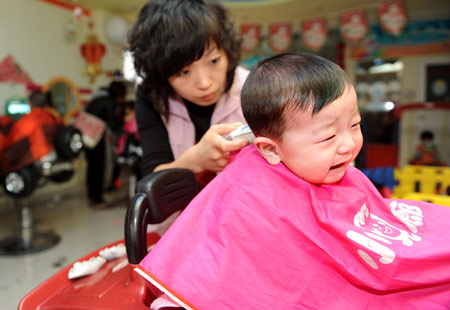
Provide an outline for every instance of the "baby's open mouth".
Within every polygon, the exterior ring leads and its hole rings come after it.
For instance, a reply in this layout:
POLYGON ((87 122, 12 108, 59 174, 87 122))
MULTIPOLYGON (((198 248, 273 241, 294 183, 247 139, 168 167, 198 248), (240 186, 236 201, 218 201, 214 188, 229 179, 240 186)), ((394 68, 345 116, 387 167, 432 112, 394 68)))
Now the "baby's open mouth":
POLYGON ((331 166, 330 170, 340 168, 346 164, 345 161, 344 163, 336 164, 338 165, 331 166))

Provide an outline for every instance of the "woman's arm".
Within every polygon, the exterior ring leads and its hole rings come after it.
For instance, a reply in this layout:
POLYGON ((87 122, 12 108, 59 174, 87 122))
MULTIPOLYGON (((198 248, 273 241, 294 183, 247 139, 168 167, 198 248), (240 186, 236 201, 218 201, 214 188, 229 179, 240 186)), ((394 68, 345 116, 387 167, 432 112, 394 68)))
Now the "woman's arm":
POLYGON ((168 134, 165 126, 158 112, 156 111, 144 92, 138 90, 136 93, 136 98, 135 111, 140 139, 140 143, 143 150, 143 156, 141 169, 144 176, 150 174, 159 165, 165 163, 172 162, 174 158, 169 142, 168 134))

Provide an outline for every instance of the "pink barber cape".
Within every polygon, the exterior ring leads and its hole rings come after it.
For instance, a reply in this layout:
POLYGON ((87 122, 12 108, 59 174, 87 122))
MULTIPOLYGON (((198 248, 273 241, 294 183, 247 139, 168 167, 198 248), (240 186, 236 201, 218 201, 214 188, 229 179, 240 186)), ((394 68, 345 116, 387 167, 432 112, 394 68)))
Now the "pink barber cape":
POLYGON ((450 208, 423 202, 384 199, 361 171, 349 166, 340 184, 324 185, 313 185, 294 175, 282 164, 270 166, 259 154, 253 145, 240 151, 234 161, 207 186, 191 203, 136 269, 149 283, 155 292, 155 286, 187 309, 322 309, 340 310, 385 309, 450 309, 450 208))

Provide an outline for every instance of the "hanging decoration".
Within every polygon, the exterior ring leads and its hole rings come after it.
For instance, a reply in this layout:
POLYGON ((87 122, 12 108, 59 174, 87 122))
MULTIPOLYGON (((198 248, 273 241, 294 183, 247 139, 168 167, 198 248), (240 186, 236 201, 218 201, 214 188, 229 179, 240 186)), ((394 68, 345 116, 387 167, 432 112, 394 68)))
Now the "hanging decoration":
POLYGON ((87 63, 87 67, 85 72, 90 78, 90 82, 94 84, 96 76, 103 72, 100 62, 106 51, 105 45, 100 42, 98 38, 94 33, 89 33, 85 41, 81 46, 81 53, 83 57, 87 63))
MULTIPOLYGON (((68 1, 60 0, 41 0, 39 1, 45 2, 49 4, 54 5, 60 8, 70 10, 74 13, 73 14, 75 21, 76 21, 80 19, 82 15, 89 17, 91 16, 91 14, 90 10, 86 9, 81 6, 77 4, 73 4, 66 2, 68 1)), ((79 2, 76 0, 72 1, 75 2, 79 2)))
POLYGON ((243 51, 247 52, 251 52, 252 51, 259 45, 260 35, 260 25, 258 24, 245 24, 241 25, 241 36, 243 40, 242 45, 241 47, 243 51))
POLYGON ((83 15, 83 9, 79 6, 75 6, 73 10, 73 14, 74 20, 76 23, 79 23, 81 19, 81 18, 83 15))
POLYGON ((314 51, 320 50, 325 43, 327 39, 326 21, 325 17, 316 17, 318 18, 307 19, 302 22, 302 34, 303 32, 302 38, 303 44, 310 49, 314 51))
POLYGON ((287 50, 291 44, 291 24, 286 22, 281 23, 275 23, 270 25, 269 30, 269 44, 272 49, 277 52, 281 53, 287 50))
POLYGON ((379 3, 377 7, 379 20, 382 29, 387 32, 396 36, 400 35, 407 23, 407 17, 406 10, 404 4, 402 0, 386 0, 379 3))
POLYGON ((17 61, 11 55, 7 55, 0 63, 0 83, 7 83, 30 84, 34 84, 30 78, 17 61))
POLYGON ((91 15, 91 11, 85 8, 78 4, 78 0, 74 0, 70 1, 70 3, 66 0, 39 0, 51 5, 53 5, 59 8, 72 11, 72 15, 70 19, 65 23, 63 27, 64 38, 68 41, 74 41, 78 35, 79 29, 79 25, 82 18, 84 16, 89 18, 91 15))
POLYGON ((361 41, 365 37, 368 32, 368 29, 366 13, 364 9, 356 9, 352 10, 345 11, 341 16, 341 23, 340 28, 342 37, 347 41, 353 43, 357 43, 361 41))

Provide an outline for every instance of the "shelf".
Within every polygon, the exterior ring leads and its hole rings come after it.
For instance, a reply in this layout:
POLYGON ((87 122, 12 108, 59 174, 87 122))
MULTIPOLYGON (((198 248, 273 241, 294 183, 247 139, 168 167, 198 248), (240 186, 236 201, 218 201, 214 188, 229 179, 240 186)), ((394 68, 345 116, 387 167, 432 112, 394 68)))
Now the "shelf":
POLYGON ((398 79, 400 76, 400 72, 385 72, 381 73, 374 73, 360 74, 356 74, 356 79, 357 81, 370 80, 381 80, 394 79, 398 79))

